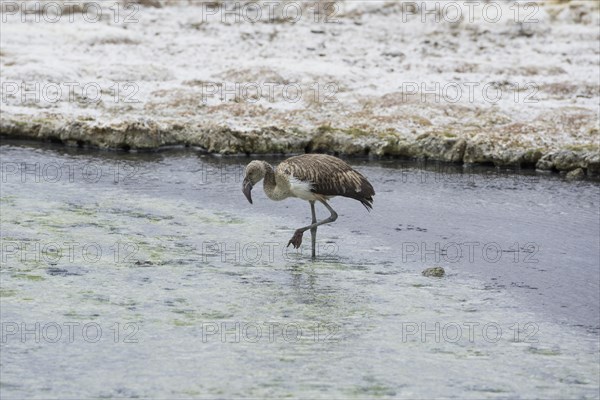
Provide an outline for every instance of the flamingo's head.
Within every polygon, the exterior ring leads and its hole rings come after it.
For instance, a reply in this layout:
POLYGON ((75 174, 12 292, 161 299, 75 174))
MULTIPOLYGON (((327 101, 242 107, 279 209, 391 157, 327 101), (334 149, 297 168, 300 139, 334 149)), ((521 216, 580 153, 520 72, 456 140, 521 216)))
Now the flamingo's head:
POLYGON ((245 172, 245 178, 244 176, 242 191, 248 200, 252 205, 251 191, 254 185, 264 178, 266 172, 265 169, 264 162, 256 160, 254 160, 247 165, 245 172))

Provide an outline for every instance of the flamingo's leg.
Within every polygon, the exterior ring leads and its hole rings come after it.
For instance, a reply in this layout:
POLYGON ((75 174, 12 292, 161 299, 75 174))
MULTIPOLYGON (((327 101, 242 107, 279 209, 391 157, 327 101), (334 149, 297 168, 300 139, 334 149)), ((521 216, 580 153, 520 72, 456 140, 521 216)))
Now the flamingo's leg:
POLYGON ((315 229, 319 226, 325 224, 333 222, 337 219, 338 216, 336 212, 331 208, 327 202, 320 200, 323 205, 330 211, 331 215, 327 218, 321 221, 312 224, 308 226, 297 229, 288 244, 288 248, 291 243, 295 249, 299 248, 302 242, 303 233, 307 230, 315 229))
MULTIPOLYGON (((317 228, 316 226, 310 230, 311 234, 312 248, 312 259, 316 258, 316 238, 317 228)), ((312 217, 312 224, 314 225, 317 221, 315 207, 315 201, 310 201, 312 217)))

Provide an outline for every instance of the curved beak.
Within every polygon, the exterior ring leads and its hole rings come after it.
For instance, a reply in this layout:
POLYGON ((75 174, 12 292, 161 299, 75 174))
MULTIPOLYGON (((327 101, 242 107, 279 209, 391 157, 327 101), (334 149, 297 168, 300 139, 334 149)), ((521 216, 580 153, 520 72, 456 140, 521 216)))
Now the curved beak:
POLYGON ((243 188, 242 190, 244 194, 250 203, 251 204, 252 204, 251 191, 253 187, 253 185, 249 179, 247 178, 245 178, 243 182, 243 188))

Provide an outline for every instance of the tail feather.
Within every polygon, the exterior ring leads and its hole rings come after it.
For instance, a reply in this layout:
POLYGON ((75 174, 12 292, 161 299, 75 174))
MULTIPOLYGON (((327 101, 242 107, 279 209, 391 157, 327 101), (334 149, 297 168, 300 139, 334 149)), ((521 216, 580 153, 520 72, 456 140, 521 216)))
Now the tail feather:
POLYGON ((373 206, 373 199, 370 195, 369 197, 365 197, 358 199, 365 208, 370 212, 373 206))
POLYGON ((361 188, 360 192, 355 194, 354 198, 362 203, 365 208, 369 211, 373 208, 373 197, 375 194, 374 188, 366 178, 359 173, 361 180, 361 188))

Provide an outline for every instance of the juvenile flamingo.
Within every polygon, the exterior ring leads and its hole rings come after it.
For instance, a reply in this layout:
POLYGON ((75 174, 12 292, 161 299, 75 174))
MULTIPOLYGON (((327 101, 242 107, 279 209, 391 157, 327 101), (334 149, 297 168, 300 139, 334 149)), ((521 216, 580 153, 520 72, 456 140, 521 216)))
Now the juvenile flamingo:
POLYGON ((306 154, 292 157, 282 162, 275 168, 265 161, 255 160, 250 162, 246 167, 242 190, 248 201, 252 204, 251 190, 260 180, 264 179, 264 191, 271 200, 279 201, 291 197, 295 197, 308 201, 311 207, 312 219, 311 225, 297 229, 288 244, 298 249, 302 243, 303 233, 310 229, 312 242, 312 258, 316 257, 315 247, 317 227, 321 225, 333 222, 337 219, 338 215, 327 202, 333 197, 340 196, 351 198, 360 201, 368 211, 372 208, 374 189, 365 177, 339 158, 322 154, 306 154), (330 216, 322 221, 317 221, 315 209, 315 201, 321 202, 330 212, 330 216))

